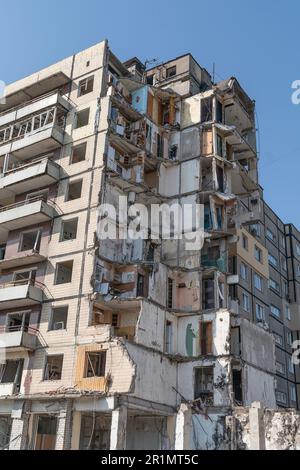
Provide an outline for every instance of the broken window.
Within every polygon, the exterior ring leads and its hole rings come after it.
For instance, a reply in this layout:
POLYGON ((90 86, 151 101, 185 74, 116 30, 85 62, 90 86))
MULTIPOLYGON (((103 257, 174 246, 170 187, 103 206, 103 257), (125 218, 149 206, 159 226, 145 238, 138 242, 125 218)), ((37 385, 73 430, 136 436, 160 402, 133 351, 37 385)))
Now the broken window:
POLYGON ((166 78, 170 78, 174 76, 176 76, 177 70, 176 66, 173 66, 166 69, 166 78))
POLYGON ((218 100, 216 100, 216 120, 218 123, 222 123, 223 121, 223 107, 222 103, 218 100))
POLYGON ((204 279, 203 282, 203 295, 202 302, 204 311, 205 310, 214 309, 215 307, 215 301, 214 286, 215 284, 214 279, 204 279))
POLYGON ((143 297, 146 295, 145 288, 145 276, 139 273, 137 279, 137 297, 143 297))
POLYGON ((36 270, 27 270, 29 271, 24 271, 14 272, 13 275, 13 283, 15 283, 17 285, 24 285, 29 284, 29 283, 33 285, 35 281, 36 275, 36 270))
POLYGON ((32 250, 38 252, 39 252, 41 237, 41 231, 39 230, 30 230, 32 231, 23 232, 20 239, 19 250, 20 252, 32 250))
POLYGON ((7 314, 6 327, 6 331, 8 332, 21 331, 28 331, 28 329, 30 321, 30 312, 19 312, 17 313, 11 313, 7 314))
POLYGON ((75 124, 75 129, 78 129, 88 125, 89 121, 90 110, 89 108, 78 112, 76 115, 75 124))
POLYGON ((0 414, 0 450, 8 449, 10 441, 12 423, 12 419, 11 416, 1 416, 0 414))
POLYGON ((171 354, 172 352, 173 333, 173 326, 172 322, 168 321, 166 322, 165 341, 165 350, 167 354, 171 354))
POLYGON ((244 234, 242 234, 242 243, 243 249, 247 250, 248 252, 248 237, 244 234))
POLYGON ((213 379, 214 367, 200 367, 195 369, 194 382, 194 399, 200 399, 207 404, 211 403, 213 399, 213 379))
POLYGON ((49 355, 46 357, 46 361, 44 373, 44 381, 57 381, 61 380, 62 375, 63 359, 63 355, 49 355))
POLYGON ((199 332, 200 350, 200 355, 206 355, 211 354, 213 353, 212 334, 212 327, 213 323, 211 322, 200 322, 199 332))
POLYGON ((108 450, 110 443, 110 430, 111 426, 110 419, 102 414, 90 414, 86 415, 82 415, 81 421, 80 442, 80 450, 108 450))
POLYGON ((37 416, 38 421, 36 439, 35 446, 35 450, 55 450, 57 427, 58 424, 56 416, 37 416))
POLYGON ((86 152, 87 146, 86 142, 73 147, 71 157, 71 162, 69 163, 73 164, 84 161, 86 156, 86 152))
POLYGON ((223 224, 223 207, 221 206, 215 206, 216 216, 217 226, 217 230, 222 230, 223 224))
POLYGON ((65 221, 62 221, 62 226, 61 231, 60 242, 62 242, 76 239, 77 233, 78 222, 78 218, 74 219, 65 221))
POLYGON ((111 317, 111 324, 112 326, 117 328, 119 325, 119 314, 117 313, 113 313, 111 317))
POLYGON ((208 97, 210 98, 205 98, 201 100, 201 120, 202 124, 204 122, 212 121, 212 97, 208 97))
POLYGON ((218 133, 217 135, 217 155, 223 158, 223 142, 222 138, 218 133))
POLYGON ((4 364, 0 364, 0 384, 14 384, 15 388, 14 393, 19 392, 20 388, 23 370, 24 360, 20 359, 21 360, 7 360, 4 364))
POLYGON ((5 245, 1 245, 0 248, 0 260, 4 260, 5 256, 6 248, 6 243, 5 245))
POLYGON ((262 250, 256 245, 255 244, 254 251, 255 259, 261 263, 262 263, 262 250))
POLYGON ((224 193, 225 188, 224 181, 224 172, 223 168, 222 168, 218 165, 216 169, 217 176, 218 190, 223 193, 224 193))
POLYGON ((84 79, 79 82, 78 93, 78 97, 80 97, 92 92, 93 90, 94 80, 94 76, 91 76, 84 79))
POLYGON ((65 330, 67 326, 68 310, 68 306, 62 306, 60 307, 54 307, 52 310, 51 319, 49 327, 49 331, 60 330, 65 330))
POLYGON ((98 377, 105 377, 106 357, 106 351, 99 351, 95 352, 86 352, 85 375, 84 373, 85 378, 98 377))
POLYGON ((242 371, 237 369, 233 369, 232 372, 233 392, 235 401, 239 403, 238 404, 242 405, 243 401, 242 384, 242 371))
POLYGON ((168 277, 167 292, 167 307, 168 309, 172 309, 173 307, 173 287, 174 283, 173 279, 169 278, 168 277))
POLYGON ((209 205, 205 205, 204 212, 204 229, 207 230, 212 230, 213 226, 211 212, 209 205))
POLYGON ((77 180, 79 181, 75 181, 69 182, 68 190, 66 196, 66 202, 68 201, 72 201, 80 198, 81 197, 82 189, 82 180, 77 180))
POLYGON ((150 75, 149 74, 146 78, 146 81, 148 85, 153 85, 154 81, 154 74, 150 75))
POLYGON ((73 260, 69 260, 71 261, 66 261, 58 263, 56 265, 55 281, 54 284, 57 285, 62 284, 71 283, 72 279, 73 265, 73 260))
POLYGON ((158 158, 162 158, 163 156, 163 140, 160 134, 158 132, 157 134, 157 156, 158 158))

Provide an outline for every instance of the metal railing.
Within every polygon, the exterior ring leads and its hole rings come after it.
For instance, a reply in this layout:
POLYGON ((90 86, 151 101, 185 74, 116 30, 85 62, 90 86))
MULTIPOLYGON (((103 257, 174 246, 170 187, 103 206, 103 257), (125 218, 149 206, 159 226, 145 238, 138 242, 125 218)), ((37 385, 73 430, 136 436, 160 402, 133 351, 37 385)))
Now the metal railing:
POLYGON ((12 333, 17 332, 28 333, 36 336, 39 332, 39 330, 35 328, 31 327, 27 325, 15 325, 13 326, 4 326, 0 328, 0 333, 12 333))
POLYGON ((62 93, 62 90, 58 89, 52 91, 32 99, 16 106, 8 109, 0 113, 0 117, 1 117, 24 108, 31 105, 35 103, 43 100, 51 96, 58 94, 64 98, 64 99, 72 105, 74 105, 74 103, 69 97, 62 93))
POLYGON ((47 200, 47 197, 43 195, 38 195, 40 196, 35 196, 22 201, 5 206, 0 208, 0 213, 2 212, 6 212, 6 211, 27 205, 35 202, 40 201, 47 203, 53 203, 53 201, 47 200))
POLYGON ((51 161, 54 166, 55 164, 58 168, 58 165, 54 162, 51 160, 52 154, 49 154, 49 156, 46 155, 33 160, 27 163, 22 162, 20 165, 16 165, 15 167, 8 170, 3 171, 2 176, 3 174, 3 177, 7 175, 12 174, 16 172, 43 162, 47 162, 51 161))
POLYGON ((33 279, 21 279, 19 280, 14 280, 1 284, 0 285, 0 289, 2 289, 10 287, 24 286, 24 285, 37 287, 43 289, 45 289, 45 285, 42 283, 33 279))

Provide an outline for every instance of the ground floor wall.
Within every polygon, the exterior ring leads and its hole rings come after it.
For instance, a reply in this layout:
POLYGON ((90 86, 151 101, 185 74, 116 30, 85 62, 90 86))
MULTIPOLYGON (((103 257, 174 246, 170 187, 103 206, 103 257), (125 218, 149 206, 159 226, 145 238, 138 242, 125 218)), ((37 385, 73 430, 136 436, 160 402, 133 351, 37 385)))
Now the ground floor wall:
POLYGON ((300 414, 294 410, 265 409, 259 402, 254 402, 251 407, 197 409, 194 403, 184 403, 177 409, 172 409, 154 402, 142 401, 129 396, 117 397, 103 397, 89 396, 77 398, 63 397, 29 400, 4 400, 0 402, 0 450, 175 450, 300 450, 300 414))

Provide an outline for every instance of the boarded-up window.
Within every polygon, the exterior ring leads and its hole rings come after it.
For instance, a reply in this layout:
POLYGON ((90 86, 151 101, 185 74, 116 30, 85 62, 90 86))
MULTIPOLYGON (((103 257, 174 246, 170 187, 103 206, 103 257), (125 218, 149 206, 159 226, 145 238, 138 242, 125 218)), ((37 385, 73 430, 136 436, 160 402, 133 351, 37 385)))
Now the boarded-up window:
POLYGON ((148 113, 149 117, 152 117, 153 115, 153 103, 154 99, 152 94, 150 93, 148 93, 147 111, 147 115, 148 113))
POLYGON ((203 131, 202 134, 202 156, 204 156, 211 155, 213 152, 213 135, 211 130, 207 131, 203 131))
POLYGON ((205 355, 212 354, 212 322, 200 322, 200 353, 201 355, 205 355))
POLYGON ((56 437, 57 427, 57 418, 54 416, 39 416, 38 419, 37 435, 36 438, 35 450, 55 450, 56 437))

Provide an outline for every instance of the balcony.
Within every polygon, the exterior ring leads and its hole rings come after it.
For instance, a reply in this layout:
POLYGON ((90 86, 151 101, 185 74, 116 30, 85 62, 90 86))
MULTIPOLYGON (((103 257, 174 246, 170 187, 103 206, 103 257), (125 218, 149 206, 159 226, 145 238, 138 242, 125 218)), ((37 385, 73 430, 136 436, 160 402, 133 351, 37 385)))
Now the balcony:
POLYGON ((54 218, 56 211, 52 205, 48 202, 46 202, 43 196, 38 196, 33 198, 0 208, 0 228, 10 231, 46 222, 54 218))
POLYGON ((5 384, 0 383, 0 396, 3 397, 9 397, 18 393, 19 388, 16 384, 12 383, 3 383, 5 384))
POLYGON ((20 81, 15 82, 14 84, 8 85, 6 91, 7 91, 5 103, 0 103, 0 112, 7 110, 20 105, 20 104, 46 94, 53 90, 60 88, 66 85, 70 82, 70 78, 66 74, 61 71, 45 76, 45 71, 43 71, 43 78, 41 78, 41 74, 39 73, 20 81))
POLYGON ((0 310, 12 309, 17 308, 21 308, 33 305, 39 304, 43 301, 44 295, 43 291, 44 287, 42 284, 36 281, 20 280, 22 281, 14 281, 4 284, 0 285, 0 310))
POLYGON ((63 145, 65 116, 71 108, 70 103, 57 93, 56 93, 34 102, 24 107, 4 115, 0 116, 0 156, 10 153, 20 159, 29 159, 35 156, 50 152, 63 145))
POLYGON ((40 263, 46 260, 46 256, 45 256, 41 254, 36 250, 31 250, 31 251, 21 254, 15 257, 13 257, 6 259, 0 260, 0 272, 4 270, 20 268, 26 266, 35 264, 40 263))
POLYGON ((0 334, 0 348, 9 349, 9 352, 31 351, 35 351, 37 344, 37 332, 35 329, 28 327, 9 327, 4 332, 0 334))
POLYGON ((43 158, 24 165, 23 164, 5 172, 0 179, 0 197, 6 198, 12 195, 24 194, 31 191, 49 186, 59 180, 60 169, 58 165, 47 158, 43 158))

